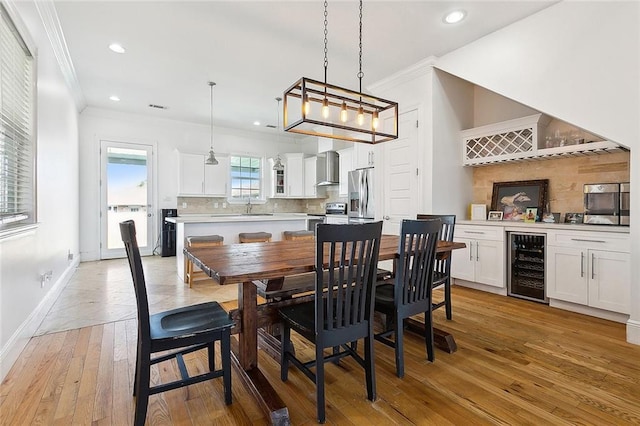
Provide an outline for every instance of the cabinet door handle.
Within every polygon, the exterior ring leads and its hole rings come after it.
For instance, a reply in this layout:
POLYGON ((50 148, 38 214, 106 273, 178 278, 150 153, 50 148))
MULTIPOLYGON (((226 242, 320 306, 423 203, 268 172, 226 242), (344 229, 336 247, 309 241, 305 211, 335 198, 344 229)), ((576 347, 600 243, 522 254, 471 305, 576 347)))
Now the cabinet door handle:
POLYGON ((479 261, 479 242, 476 242, 476 261, 479 261))
POLYGON ((584 277, 584 252, 581 252, 581 277, 584 277))
POLYGON ((601 243, 605 243, 607 242, 602 240, 598 240, 584 239, 573 238, 570 240, 580 242, 586 242, 601 243))
POLYGON ((473 245, 471 242, 469 245, 469 254, 470 252, 469 260, 472 261, 473 261, 473 252, 472 247, 473 249, 473 245))
POLYGON ((591 260, 591 278, 592 280, 595 279, 595 255, 596 254, 592 253, 591 260))

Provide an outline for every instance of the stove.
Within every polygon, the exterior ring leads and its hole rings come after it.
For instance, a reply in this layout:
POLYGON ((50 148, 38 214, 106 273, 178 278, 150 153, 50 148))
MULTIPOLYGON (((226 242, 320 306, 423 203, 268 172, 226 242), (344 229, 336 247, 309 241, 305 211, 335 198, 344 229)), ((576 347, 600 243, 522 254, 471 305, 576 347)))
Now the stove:
POLYGON ((342 203, 336 202, 338 203, 326 203, 325 211, 326 215, 346 215, 347 213, 347 205, 346 203, 342 203))

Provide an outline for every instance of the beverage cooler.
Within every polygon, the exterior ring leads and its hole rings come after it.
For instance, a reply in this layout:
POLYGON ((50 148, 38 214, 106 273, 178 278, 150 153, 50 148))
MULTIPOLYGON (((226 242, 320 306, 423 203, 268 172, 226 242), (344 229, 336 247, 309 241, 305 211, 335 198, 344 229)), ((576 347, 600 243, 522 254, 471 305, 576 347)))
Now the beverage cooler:
POLYGON ((545 246, 546 235, 542 234, 510 232, 508 239, 509 244, 508 253, 508 295, 511 296, 543 303, 548 303, 545 286, 545 255, 546 251, 545 246))

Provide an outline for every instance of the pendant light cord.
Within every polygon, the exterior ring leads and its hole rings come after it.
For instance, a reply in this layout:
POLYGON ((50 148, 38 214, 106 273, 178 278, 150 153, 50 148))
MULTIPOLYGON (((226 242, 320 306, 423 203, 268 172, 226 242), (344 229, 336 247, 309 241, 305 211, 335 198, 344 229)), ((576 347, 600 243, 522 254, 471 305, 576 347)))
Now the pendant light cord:
POLYGON ((210 119, 210 150, 213 151, 213 138, 214 140, 213 133, 214 129, 213 122, 213 116, 214 100, 213 89, 216 83, 212 82, 209 82, 210 90, 210 114, 211 112, 210 119))

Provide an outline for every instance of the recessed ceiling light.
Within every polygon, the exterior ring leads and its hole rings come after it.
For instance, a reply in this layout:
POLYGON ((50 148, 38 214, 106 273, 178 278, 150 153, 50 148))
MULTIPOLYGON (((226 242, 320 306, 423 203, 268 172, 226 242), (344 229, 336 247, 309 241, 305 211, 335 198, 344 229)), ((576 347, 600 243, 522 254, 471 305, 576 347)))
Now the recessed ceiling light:
POLYGON ((120 98, 118 96, 114 95, 113 95, 109 97, 110 100, 116 102, 120 101, 120 98))
POLYGON ((109 49, 116 53, 121 53, 119 54, 125 53, 125 50, 123 46, 117 43, 113 43, 109 45, 109 49))
POLYGON ((443 19, 444 22, 450 24, 458 23, 464 19, 467 13, 463 10, 456 10, 446 14, 443 19))
POLYGON ((252 123, 256 126, 260 126, 261 123, 259 121, 255 121, 252 123))

